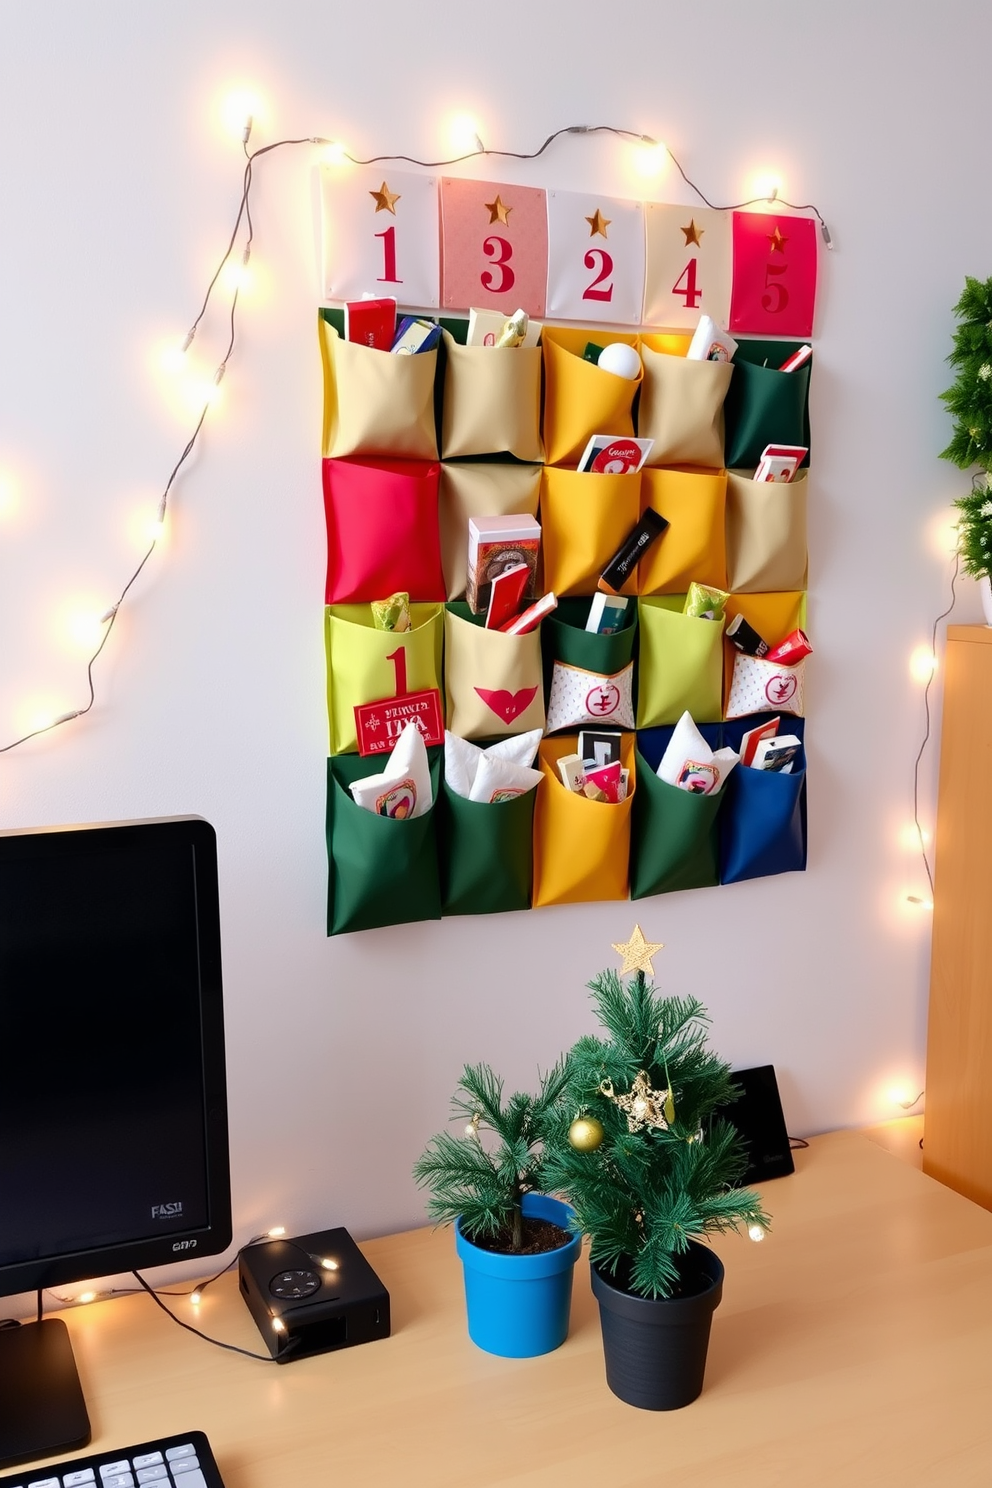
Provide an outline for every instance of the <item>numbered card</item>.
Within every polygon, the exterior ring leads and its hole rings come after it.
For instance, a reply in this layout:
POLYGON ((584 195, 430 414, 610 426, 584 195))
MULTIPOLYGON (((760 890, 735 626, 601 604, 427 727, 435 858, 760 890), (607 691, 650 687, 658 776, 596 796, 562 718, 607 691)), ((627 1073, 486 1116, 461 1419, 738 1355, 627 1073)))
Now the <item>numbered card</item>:
POLYGON ((547 314, 551 319, 640 324, 645 262, 643 203, 581 193, 553 191, 548 193, 548 267, 547 314))
POLYGON ((720 210, 647 202, 645 208, 646 263, 643 321, 646 325, 674 328, 694 328, 702 314, 708 314, 721 328, 727 328, 730 311, 732 274, 732 235, 731 214, 720 210))
POLYGON ((808 339, 813 332, 817 268, 817 227, 813 219, 774 213, 733 213, 733 284, 730 331, 808 339))
POLYGON ((538 320, 545 316, 548 257, 548 239, 546 193, 543 189, 442 177, 440 187, 441 219, 442 299, 445 309, 493 308, 511 314, 520 307, 538 320))
POLYGON ((402 306, 435 309, 439 304, 439 251, 437 225, 437 177, 416 175, 390 169, 324 165, 321 169, 322 239, 322 298, 336 301, 359 299, 364 293, 395 297, 402 306))

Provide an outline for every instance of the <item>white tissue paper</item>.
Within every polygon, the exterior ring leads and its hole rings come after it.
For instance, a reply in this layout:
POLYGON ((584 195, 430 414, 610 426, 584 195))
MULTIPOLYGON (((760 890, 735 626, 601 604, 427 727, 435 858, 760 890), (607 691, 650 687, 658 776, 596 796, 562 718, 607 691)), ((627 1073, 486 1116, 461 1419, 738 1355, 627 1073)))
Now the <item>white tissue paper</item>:
POLYGON ((484 749, 449 732, 445 733, 445 780, 454 793, 470 801, 495 804, 534 789, 541 779, 541 773, 530 768, 543 732, 539 728, 519 735, 509 736, 484 749))
POLYGON ((410 722, 405 727, 391 753, 383 771, 351 783, 350 790, 357 805, 376 814, 398 820, 407 820, 423 815, 433 804, 432 784, 426 747, 416 723, 410 722))
POLYGON ((659 778, 669 784, 690 793, 708 795, 719 791, 730 772, 739 760, 739 755, 728 747, 713 751, 700 733, 687 710, 675 726, 672 736, 656 772, 659 778))

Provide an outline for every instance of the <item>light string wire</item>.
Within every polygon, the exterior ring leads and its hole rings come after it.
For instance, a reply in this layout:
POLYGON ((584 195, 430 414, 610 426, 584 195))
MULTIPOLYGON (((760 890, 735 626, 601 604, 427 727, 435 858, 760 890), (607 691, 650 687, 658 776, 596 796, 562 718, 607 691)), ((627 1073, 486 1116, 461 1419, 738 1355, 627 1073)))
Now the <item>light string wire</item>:
MULTIPOLYGON (((770 194, 723 206, 715 205, 689 176, 668 146, 643 133, 609 125, 567 125, 551 133, 535 151, 523 152, 486 148, 477 137, 479 148, 446 159, 427 161, 405 154, 383 154, 362 158, 342 150, 341 157, 358 166, 401 161, 432 170, 486 157, 525 160, 539 159, 561 136, 604 133, 664 150, 685 183, 706 206, 714 210, 733 211, 761 203, 779 202, 793 211, 811 211, 818 220, 824 243, 832 249, 832 238, 822 215, 814 203, 796 204, 778 196, 776 189, 770 194)), ((256 162, 277 150, 305 145, 329 147, 335 142, 320 136, 284 138, 249 152, 248 145, 253 121, 248 118, 241 138, 245 159, 240 200, 228 244, 207 286, 203 300, 181 348, 184 353, 189 349, 205 316, 220 278, 236 249, 243 224, 246 230, 241 262, 247 267, 255 234, 250 201, 256 162)), ((66 712, 0 747, 0 754, 7 753, 30 741, 87 715, 97 702, 93 670, 113 631, 121 607, 155 551, 161 534, 157 533, 114 602, 100 618, 104 631, 86 666, 87 700, 83 706, 66 712)), ((157 526, 163 523, 175 482, 195 449, 213 401, 208 395, 187 443, 168 476, 158 504, 157 526)), ((221 384, 236 344, 240 284, 234 286, 228 316, 228 343, 212 379, 215 388, 221 384)))

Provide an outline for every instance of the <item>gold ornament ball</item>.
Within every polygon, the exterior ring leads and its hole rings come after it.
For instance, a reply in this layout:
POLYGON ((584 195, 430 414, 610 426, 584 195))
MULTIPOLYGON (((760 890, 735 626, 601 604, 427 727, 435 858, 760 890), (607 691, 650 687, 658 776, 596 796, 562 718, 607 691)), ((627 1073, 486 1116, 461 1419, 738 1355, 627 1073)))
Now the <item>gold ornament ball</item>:
POLYGON ((592 1152, 599 1148, 604 1139, 605 1133, 602 1123, 594 1117, 577 1117, 571 1124, 568 1133, 568 1139, 570 1143, 576 1150, 584 1152, 592 1152))

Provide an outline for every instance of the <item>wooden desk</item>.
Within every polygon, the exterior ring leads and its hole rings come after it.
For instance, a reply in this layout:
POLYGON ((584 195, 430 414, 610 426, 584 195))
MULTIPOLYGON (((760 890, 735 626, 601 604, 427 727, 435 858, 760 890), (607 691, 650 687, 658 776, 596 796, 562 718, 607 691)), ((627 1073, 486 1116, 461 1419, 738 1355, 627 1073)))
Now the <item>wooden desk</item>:
MULTIPOLYGON (((468 1342, 459 1275, 450 1231, 419 1230, 362 1246, 392 1295, 394 1335, 388 1340, 278 1367, 222 1353, 176 1328, 143 1296, 66 1311, 94 1425, 94 1450, 197 1427, 208 1432, 229 1488, 406 1488, 555 1488, 656 1488, 694 1482, 703 1488, 984 1488, 992 1482, 992 1215, 854 1133, 834 1133, 796 1153, 797 1174, 764 1186, 775 1229, 760 1245, 731 1236, 718 1243, 727 1266, 724 1300, 715 1316, 705 1388, 700 1400, 680 1412, 654 1414, 624 1406, 605 1387, 598 1322, 584 1259, 577 1266, 571 1333, 561 1350, 535 1360, 509 1361, 486 1355, 468 1342)), ((261 1344, 231 1276, 209 1292, 198 1317, 204 1330, 254 1349, 261 1344)))

